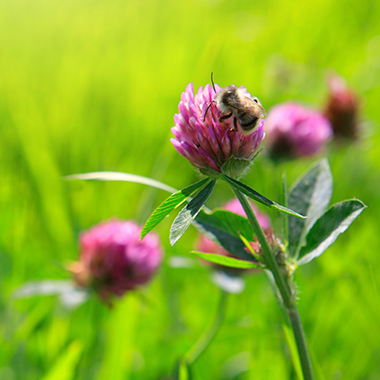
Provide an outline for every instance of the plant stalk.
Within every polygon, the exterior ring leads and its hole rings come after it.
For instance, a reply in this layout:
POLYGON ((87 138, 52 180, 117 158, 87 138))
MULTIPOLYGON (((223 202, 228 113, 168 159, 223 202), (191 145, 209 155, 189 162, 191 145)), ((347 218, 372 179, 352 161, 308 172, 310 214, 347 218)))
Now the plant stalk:
POLYGON ((209 327, 202 335, 189 351, 184 355, 183 360, 190 366, 203 352, 209 345, 215 336, 221 325, 223 321, 225 313, 227 297, 228 293, 222 289, 221 292, 217 311, 215 316, 209 327))
POLYGON ((271 249, 263 231, 247 199, 247 197, 238 190, 234 188, 232 188, 240 202, 246 214, 249 221, 253 228, 255 234, 262 248, 267 268, 272 272, 277 286, 280 292, 283 299, 285 305, 291 305, 294 303, 289 285, 281 274, 275 257, 271 249))
POLYGON ((259 223, 246 196, 238 190, 232 187, 231 187, 239 200, 244 210, 258 240, 261 246, 267 269, 271 271, 278 289, 280 293, 284 307, 289 317, 295 339, 303 374, 304 380, 314 380, 310 357, 301 321, 298 312, 295 298, 288 283, 280 271, 276 258, 272 251, 266 238, 264 232, 259 223))
POLYGON ((287 312, 290 320, 298 352, 303 374, 305 380, 313 380, 314 378, 310 357, 304 332, 302 324, 296 305, 291 309, 287 308, 287 312))

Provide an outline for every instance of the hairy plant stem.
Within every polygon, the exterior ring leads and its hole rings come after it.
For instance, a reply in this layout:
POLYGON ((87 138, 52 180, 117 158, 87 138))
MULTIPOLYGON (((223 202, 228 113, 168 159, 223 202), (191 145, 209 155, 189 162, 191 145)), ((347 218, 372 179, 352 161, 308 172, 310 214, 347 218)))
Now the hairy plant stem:
POLYGON ((193 346, 184 356, 182 360, 186 362, 190 366, 203 352, 209 345, 215 336, 221 325, 223 321, 225 313, 226 303, 228 293, 222 289, 221 292, 217 311, 215 316, 213 320, 208 328, 201 336, 198 340, 193 346))
POLYGON ((260 244, 267 268, 273 275, 276 284, 281 296, 284 307, 289 317, 295 339, 303 374, 304 380, 314 380, 314 376, 312 370, 311 362, 303 329, 301 321, 298 313, 295 296, 292 291, 288 282, 284 277, 280 270, 275 256, 255 215, 245 195, 235 188, 231 187, 241 204, 260 244))
POLYGON ((290 320, 293 332, 295 339, 298 352, 303 374, 305 380, 310 380, 314 379, 310 357, 304 332, 302 324, 296 305, 290 309, 287 308, 287 312, 290 320))

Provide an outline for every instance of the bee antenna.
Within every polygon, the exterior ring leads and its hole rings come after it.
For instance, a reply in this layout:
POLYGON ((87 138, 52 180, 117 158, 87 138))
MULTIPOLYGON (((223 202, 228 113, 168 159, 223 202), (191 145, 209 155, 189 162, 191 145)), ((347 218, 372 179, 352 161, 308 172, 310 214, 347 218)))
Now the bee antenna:
MULTIPOLYGON (((214 99, 213 101, 211 101, 208 105, 204 114, 203 122, 205 122, 206 117, 208 112, 210 108, 212 103, 215 103, 214 99)), ((216 95, 215 83, 214 85, 213 76, 213 71, 211 74, 211 81, 213 89, 216 95)))
POLYGON ((216 95, 215 83, 214 85, 213 76, 213 71, 211 74, 211 81, 213 89, 216 95))

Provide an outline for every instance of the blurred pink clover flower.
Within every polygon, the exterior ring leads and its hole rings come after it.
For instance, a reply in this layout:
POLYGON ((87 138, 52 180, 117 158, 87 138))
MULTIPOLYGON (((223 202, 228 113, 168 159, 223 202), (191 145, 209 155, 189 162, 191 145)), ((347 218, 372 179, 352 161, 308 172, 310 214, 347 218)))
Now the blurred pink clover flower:
POLYGON ((267 135, 266 144, 271 157, 275 159, 290 158, 290 159, 314 155, 323 152, 327 144, 333 138, 333 132, 329 121, 319 112, 294 102, 286 102, 275 106, 271 108, 266 119, 266 129, 267 135))
POLYGON ((140 238, 141 227, 132 221, 122 221, 114 219, 110 221, 101 223, 80 234, 80 260, 70 266, 70 270, 73 274, 77 285, 93 288, 106 303, 113 296, 121 297, 124 293, 148 282, 155 273, 160 265, 163 255, 163 251, 158 236, 153 233, 148 234, 142 242, 140 238))
POLYGON ((324 108, 324 115, 331 123, 334 133, 334 138, 346 138, 354 140, 358 137, 360 126, 358 120, 358 116, 360 103, 357 95, 351 90, 348 87, 345 80, 337 74, 330 74, 327 79, 330 92, 324 108))

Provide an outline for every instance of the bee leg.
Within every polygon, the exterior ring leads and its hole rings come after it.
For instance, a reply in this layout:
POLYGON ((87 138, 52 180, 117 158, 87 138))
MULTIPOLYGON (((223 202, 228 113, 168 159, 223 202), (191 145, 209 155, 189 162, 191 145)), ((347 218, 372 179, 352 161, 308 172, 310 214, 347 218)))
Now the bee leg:
POLYGON ((220 117, 219 117, 218 121, 221 122, 224 120, 225 120, 231 117, 232 116, 232 112, 231 112, 228 114, 224 115, 220 117))
POLYGON ((233 130, 237 132, 238 130, 237 123, 237 119, 235 116, 234 121, 234 126, 233 130))
POLYGON ((216 101, 211 101, 207 107, 207 108, 204 115, 203 120, 204 123, 206 118, 206 117, 209 110, 213 102, 214 104, 215 102, 216 101))

